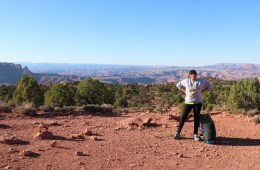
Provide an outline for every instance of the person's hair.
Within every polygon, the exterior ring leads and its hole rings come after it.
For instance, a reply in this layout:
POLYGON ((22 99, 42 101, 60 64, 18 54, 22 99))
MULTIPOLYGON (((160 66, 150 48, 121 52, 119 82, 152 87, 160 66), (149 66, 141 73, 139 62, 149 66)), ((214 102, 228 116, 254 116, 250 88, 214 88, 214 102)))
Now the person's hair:
POLYGON ((196 74, 197 76, 197 74, 196 70, 190 70, 189 73, 189 75, 194 74, 196 74))

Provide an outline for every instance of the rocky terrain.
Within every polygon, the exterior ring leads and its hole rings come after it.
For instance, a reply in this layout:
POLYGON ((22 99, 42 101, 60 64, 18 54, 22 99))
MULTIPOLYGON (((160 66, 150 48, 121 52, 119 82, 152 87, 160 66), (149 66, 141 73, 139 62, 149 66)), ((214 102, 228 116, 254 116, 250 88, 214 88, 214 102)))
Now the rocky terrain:
POLYGON ((219 112, 212 113, 212 117, 215 122, 217 131, 217 143, 213 145, 206 144, 202 141, 197 142, 192 139, 193 123, 192 117, 186 122, 184 126, 181 140, 173 140, 171 136, 178 126, 178 108, 173 108, 164 113, 140 113, 118 114, 103 116, 84 113, 74 115, 55 115, 51 113, 43 116, 33 118, 21 116, 18 114, 10 114, 0 113, 0 169, 17 169, 23 170, 33 169, 41 170, 76 169, 80 170, 89 169, 130 169, 220 169, 246 169, 255 170, 260 169, 260 125, 252 122, 250 117, 219 112))

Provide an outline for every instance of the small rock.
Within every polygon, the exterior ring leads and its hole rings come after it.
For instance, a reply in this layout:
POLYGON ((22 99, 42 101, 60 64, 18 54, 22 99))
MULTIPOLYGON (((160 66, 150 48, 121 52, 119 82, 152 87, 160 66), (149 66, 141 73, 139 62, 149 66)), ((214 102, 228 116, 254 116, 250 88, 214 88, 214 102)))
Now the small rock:
POLYGON ((163 123, 162 128, 167 128, 168 127, 165 123, 164 125, 163 123))
POLYGON ((89 125, 89 122, 85 122, 87 121, 83 122, 84 125, 89 125))
POLYGON ((10 166, 7 166, 3 168, 4 170, 7 169, 14 169, 10 166))
POLYGON ((153 118, 144 118, 143 120, 143 124, 147 124, 147 125, 151 123, 152 119, 153 118))
POLYGON ((83 162, 78 163, 81 165, 85 165, 85 163, 83 162))
POLYGON ((83 153, 85 152, 77 151, 75 153, 76 156, 84 156, 87 155, 83 153))
POLYGON ((47 131, 45 132, 41 132, 37 133, 34 137, 36 139, 52 139, 54 137, 52 132, 47 131))
POLYGON ((184 157, 183 154, 180 154, 179 157, 182 158, 184 157))
POLYGON ((94 133, 88 128, 86 128, 86 129, 82 131, 82 134, 89 136, 90 136, 94 133))
POLYGON ((9 153, 14 153, 19 152, 19 151, 13 148, 10 148, 8 149, 9 153))
POLYGON ((71 134, 70 137, 72 139, 85 139, 85 137, 80 134, 71 134))
POLYGON ((33 154, 33 152, 27 149, 22 151, 21 150, 20 155, 26 156, 29 156, 33 154))
POLYGON ((57 145, 57 141, 52 141, 50 144, 51 147, 55 147, 57 145))
POLYGON ((98 140, 97 136, 91 136, 90 139, 94 141, 98 140))

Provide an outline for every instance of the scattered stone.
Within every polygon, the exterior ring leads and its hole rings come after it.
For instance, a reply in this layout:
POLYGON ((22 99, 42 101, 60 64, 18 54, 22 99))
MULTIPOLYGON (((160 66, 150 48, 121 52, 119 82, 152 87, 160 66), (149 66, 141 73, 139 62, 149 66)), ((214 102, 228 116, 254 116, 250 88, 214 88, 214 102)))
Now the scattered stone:
POLYGON ((145 118, 142 120, 144 125, 145 123, 147 125, 151 123, 152 122, 152 118, 145 118))
POLYGON ((9 170, 7 169, 13 169, 11 166, 7 166, 2 169, 7 170, 5 169, 9 170))
POLYGON ((85 137, 80 134, 71 134, 70 137, 72 139, 85 139, 85 137))
POLYGON ((57 141, 52 141, 50 144, 51 147, 55 147, 57 145, 57 141))
POLYGON ((33 152, 27 149, 22 151, 21 150, 20 155, 26 156, 30 156, 34 153, 33 152))
POLYGON ((10 148, 8 149, 9 153, 14 153, 19 152, 19 151, 13 148, 10 148))
POLYGON ((164 125, 163 123, 162 128, 167 128, 168 127, 165 123, 164 125))
POLYGON ((45 125, 52 126, 61 126, 61 124, 55 121, 50 121, 52 122, 49 122, 45 125))
POLYGON ((83 162, 78 163, 81 165, 85 165, 85 163, 83 162))
POLYGON ((83 124, 85 125, 89 125, 89 122, 84 121, 83 124))
POLYGON ((90 136, 94 133, 88 128, 86 128, 86 129, 82 131, 83 136, 84 135, 90 136))
POLYGON ((41 127, 43 126, 39 126, 37 130, 37 132, 41 133, 46 132, 48 131, 48 127, 46 126, 41 127))
POLYGON ((183 154, 179 154, 179 157, 182 158, 184 157, 183 154))
POLYGON ((97 136, 91 136, 90 139, 94 141, 98 140, 97 136))
POLYGON ((41 132, 37 133, 34 137, 36 139, 53 139, 53 137, 54 137, 52 132, 47 131, 45 132, 41 132))
POLYGON ((114 130, 120 130, 122 128, 118 127, 115 127, 114 130))
POLYGON ((121 125, 125 127, 130 127, 128 126, 134 127, 138 127, 143 126, 143 120, 140 118, 131 118, 124 120, 120 122, 121 125))
POLYGON ((48 130, 48 125, 44 123, 40 123, 38 127, 41 128, 46 128, 44 129, 48 130))
POLYGON ((86 154, 85 153, 80 151, 76 151, 75 154, 77 156, 86 156, 86 154))

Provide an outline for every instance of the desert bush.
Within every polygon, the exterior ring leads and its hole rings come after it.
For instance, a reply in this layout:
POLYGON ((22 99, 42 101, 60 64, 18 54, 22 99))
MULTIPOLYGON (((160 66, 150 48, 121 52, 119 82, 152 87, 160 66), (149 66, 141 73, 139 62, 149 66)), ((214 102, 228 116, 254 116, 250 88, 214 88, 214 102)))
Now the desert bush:
POLYGON ((6 104, 10 107, 15 108, 17 105, 12 101, 10 101, 6 104))
POLYGON ((11 113, 12 112, 12 108, 9 106, 5 104, 0 104, 0 113, 11 113))
MULTIPOLYGON (((78 84, 76 92, 75 97, 74 96, 77 105, 82 105, 93 104, 93 105, 106 103, 110 103, 111 95, 108 90, 107 90, 105 85, 98 80, 94 80, 94 79, 89 78, 87 79, 82 81, 78 84)), ((95 107, 92 108, 95 109, 95 107)))
POLYGON ((43 93, 40 87, 35 79, 31 76, 29 76, 23 75, 21 79, 18 81, 17 86, 13 94, 13 102, 14 100, 15 104, 20 105, 24 102, 31 102, 38 106, 42 105, 43 103, 44 98, 43 93))
POLYGON ((209 103, 206 108, 205 111, 209 112, 213 110, 213 108, 217 105, 209 103))
POLYGON ((54 83, 56 84, 52 84, 52 85, 45 94, 45 104, 50 105, 61 106, 68 105, 72 105, 73 103, 73 99, 75 91, 75 88, 74 90, 73 86, 66 84, 62 84, 54 83))
POLYGON ((181 114, 185 104, 184 102, 178 104, 179 113, 181 114))
POLYGON ((45 105, 44 106, 40 106, 39 109, 41 111, 46 112, 50 112, 54 111, 54 107, 53 106, 45 105))
POLYGON ((256 110, 258 109, 255 109, 247 111, 247 116, 254 116, 260 114, 260 111, 256 110))
POLYGON ((114 101, 114 105, 118 108, 124 108, 128 106, 128 104, 127 99, 123 98, 116 98, 115 103, 114 101))
POLYGON ((256 124, 260 123, 260 115, 255 115, 255 118, 254 116, 253 120, 256 124))
POLYGON ((228 104, 230 109, 235 112, 240 110, 241 109, 249 110, 250 109, 255 109, 259 110, 260 108, 260 83, 258 79, 251 79, 247 80, 241 80, 232 85, 228 99, 228 104))
POLYGON ((7 102, 11 100, 15 89, 15 86, 1 85, 0 88, 0 101, 7 102))
POLYGON ((30 102, 31 103, 26 102, 19 106, 14 109, 13 108, 13 112, 18 113, 20 113, 26 116, 36 116, 37 114, 37 110, 34 106, 34 104, 30 102))

